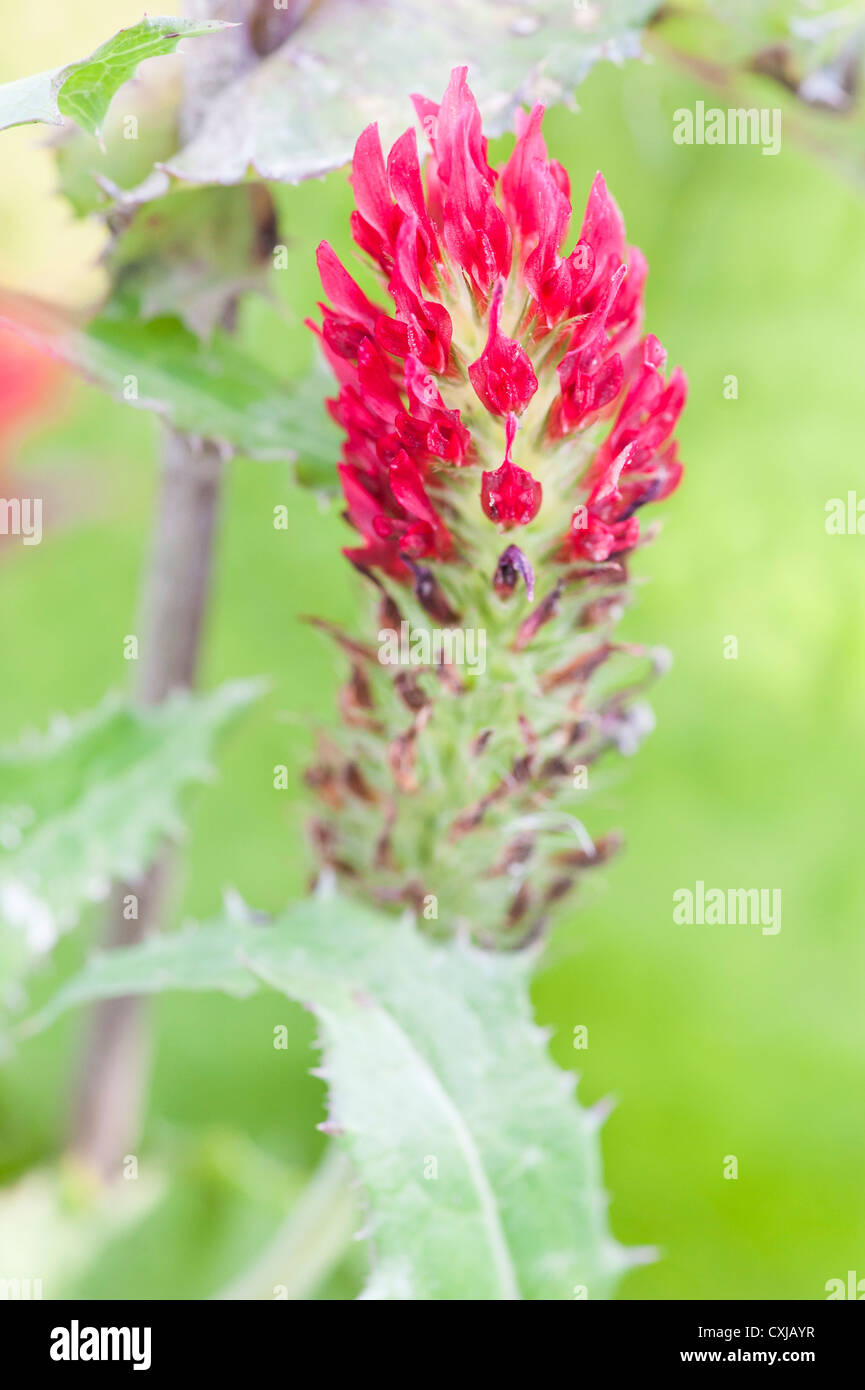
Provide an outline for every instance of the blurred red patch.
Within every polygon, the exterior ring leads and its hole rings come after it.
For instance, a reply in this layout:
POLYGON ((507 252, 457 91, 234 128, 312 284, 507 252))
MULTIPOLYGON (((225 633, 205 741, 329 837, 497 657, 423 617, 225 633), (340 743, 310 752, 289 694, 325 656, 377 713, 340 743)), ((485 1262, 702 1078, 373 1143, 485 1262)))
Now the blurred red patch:
POLYGON ((63 371, 60 365, 11 328, 0 325, 0 441, 8 438, 22 421, 44 409, 56 395, 63 371))

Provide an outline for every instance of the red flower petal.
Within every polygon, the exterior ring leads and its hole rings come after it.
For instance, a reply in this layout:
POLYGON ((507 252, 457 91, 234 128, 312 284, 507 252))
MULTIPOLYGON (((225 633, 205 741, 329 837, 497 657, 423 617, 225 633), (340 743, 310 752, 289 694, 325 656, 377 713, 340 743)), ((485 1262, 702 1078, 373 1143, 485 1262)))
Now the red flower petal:
POLYGON ((542 496, 541 484, 527 471, 513 464, 510 455, 516 428, 516 419, 513 415, 508 418, 506 454, 503 464, 496 470, 482 473, 481 496, 482 509, 489 519, 506 527, 528 524, 536 516, 541 504, 542 496))
POLYGON ((490 303, 488 342, 480 358, 468 367, 469 378, 479 398, 491 413, 502 416, 522 412, 538 389, 538 381, 528 356, 521 346, 501 333, 500 320, 505 282, 501 278, 497 283, 490 303))

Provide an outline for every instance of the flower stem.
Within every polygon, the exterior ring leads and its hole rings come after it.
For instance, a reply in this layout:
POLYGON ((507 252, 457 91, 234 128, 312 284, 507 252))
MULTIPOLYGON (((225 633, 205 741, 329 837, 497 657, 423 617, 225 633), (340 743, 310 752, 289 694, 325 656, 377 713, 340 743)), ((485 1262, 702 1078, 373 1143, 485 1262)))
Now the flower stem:
MULTIPOLYGON (((191 687, 195 681, 211 576, 213 543, 224 463, 216 444, 168 430, 163 450, 160 494, 144 591, 142 653, 135 698, 143 705, 159 704, 172 690, 191 687)), ((73 1156, 105 1181, 119 1176, 123 1159, 137 1138, 149 1066, 149 1037, 146 1002, 129 997, 101 1002, 94 1007, 73 1109, 70 1145, 73 1156)), ((116 885, 110 898, 106 944, 109 948, 134 944, 158 928, 170 866, 170 853, 165 850, 138 883, 116 885)))
MULTIPOLYGON (((220 496, 223 460, 217 445, 168 428, 163 445, 160 492, 143 595, 143 643, 135 698, 143 705, 159 704, 175 689, 194 686, 210 586, 213 540, 220 496)), ((146 1002, 136 997, 103 1001, 95 1006, 74 1097, 69 1146, 73 1157, 105 1182, 119 1176, 123 1158, 138 1138, 149 1070, 150 1041, 146 1002)), ((181 140, 189 140, 200 125, 210 96, 256 60, 244 26, 240 25, 204 39, 187 60, 179 119, 181 140)), ((111 893, 105 944, 110 948, 134 944, 158 928, 170 869, 170 853, 165 850, 137 884, 116 884, 111 893)), ((243 21, 247 16, 247 0, 187 0, 188 17, 243 21)), ((232 326, 234 302, 225 310, 224 326, 232 326)))

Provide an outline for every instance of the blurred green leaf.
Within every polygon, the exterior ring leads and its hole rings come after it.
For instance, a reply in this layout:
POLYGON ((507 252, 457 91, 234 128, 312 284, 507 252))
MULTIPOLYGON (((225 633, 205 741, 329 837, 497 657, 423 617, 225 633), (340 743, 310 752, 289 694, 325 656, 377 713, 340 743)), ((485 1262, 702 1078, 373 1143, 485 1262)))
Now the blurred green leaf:
POLYGON ((207 187, 176 189, 136 210, 129 225, 113 243, 107 262, 113 281, 113 295, 131 306, 144 319, 175 315, 199 337, 209 338, 231 301, 245 291, 265 288, 275 240, 275 217, 272 201, 263 183, 240 188, 207 187))
POLYGON ((220 21, 199 21, 170 17, 146 17, 136 24, 120 31, 83 60, 0 86, 0 129, 33 122, 60 124, 66 116, 93 135, 99 134, 110 103, 117 90, 131 77, 144 59, 172 54, 181 38, 214 33, 226 26, 220 21))
POLYGON ((335 485, 341 436, 325 410, 324 399, 335 384, 322 365, 298 382, 286 382, 236 346, 228 334, 219 330, 204 344, 174 316, 143 321, 125 314, 121 305, 80 329, 60 312, 26 299, 4 295, 5 313, 0 313, 0 323, 10 326, 117 399, 137 408, 152 411, 179 429, 215 440, 252 458, 298 460, 298 477, 311 484, 335 485))
POLYGON ((152 172, 157 163, 169 157, 176 149, 180 82, 165 83, 165 73, 160 73, 158 82, 152 79, 153 69, 139 73, 136 82, 125 88, 123 102, 112 105, 99 138, 69 123, 50 137, 58 178, 58 190, 68 201, 77 218, 102 213, 114 216, 114 200, 122 201, 124 193, 142 183, 152 172), (136 122, 134 139, 126 138, 130 117, 136 122))
POLYGON ((85 1299, 190 1299, 214 1297, 271 1244, 274 1230, 289 1222, 291 1209, 303 1192, 304 1174, 281 1164, 242 1135, 209 1130, 168 1153, 146 1154, 140 1159, 138 1179, 116 1185, 108 1195, 117 1201, 117 1187, 133 1187, 148 1180, 154 1167, 163 1177, 163 1190, 158 1201, 136 1221, 110 1234, 62 1284, 60 1296, 85 1299))
POLYGON ((360 131, 372 120, 380 121, 384 137, 396 136, 412 121, 411 92, 441 97, 454 64, 466 62, 490 135, 510 128, 515 106, 536 100, 572 101, 573 91, 599 59, 619 61, 639 53, 639 28, 656 7, 654 0, 605 0, 605 4, 575 4, 573 0, 464 0, 458 7, 434 0, 321 0, 292 35, 274 54, 216 96, 197 136, 166 165, 171 173, 194 182, 238 183, 251 169, 266 178, 294 183, 345 165, 360 131))
POLYGON ((354 1161, 367 1194, 374 1274, 364 1297, 379 1299, 572 1299, 583 1285, 591 1298, 605 1298, 628 1257, 607 1234, 595 1120, 572 1104, 573 1077, 557 1072, 546 1053, 546 1035, 533 1024, 529 999, 530 959, 524 955, 495 955, 459 942, 433 944, 407 922, 379 916, 344 900, 327 898, 305 901, 268 927, 230 918, 162 940, 96 956, 32 1024, 40 1028, 70 1005, 106 997, 170 989, 222 988, 236 994, 241 971, 313 1009, 320 1023, 330 1106, 328 1128, 354 1161))
POLYGON ((270 1247, 274 1229, 290 1227, 291 1213, 304 1189, 303 1172, 283 1166, 243 1136, 219 1130, 171 1146, 170 1151, 142 1156, 134 1173, 107 1189, 88 1183, 72 1162, 34 1170, 0 1192, 0 1269, 5 1279, 23 1281, 38 1276, 43 1299, 189 1299, 213 1297, 270 1247))
POLYGON ((163 838, 182 831, 180 799, 185 787, 212 778, 212 750, 218 734, 261 693, 260 681, 233 682, 203 696, 180 692, 153 708, 131 708, 109 698, 97 710, 75 718, 58 718, 46 734, 28 734, 13 748, 0 751, 0 980, 25 965, 28 957, 48 950, 61 932, 74 926, 85 904, 105 896, 112 878, 136 879, 151 862, 163 838))
POLYGON ((164 1173, 152 1169, 138 1181, 122 1183, 109 1194, 82 1188, 72 1173, 56 1168, 35 1169, 0 1191, 0 1269, 4 1283, 0 1283, 0 1300, 17 1297, 58 1298, 106 1244, 130 1231, 139 1221, 146 1218, 164 1198, 166 1185, 164 1173), (30 1282, 29 1295, 21 1289, 30 1282), (33 1290, 32 1280, 38 1280, 37 1290, 33 1290))

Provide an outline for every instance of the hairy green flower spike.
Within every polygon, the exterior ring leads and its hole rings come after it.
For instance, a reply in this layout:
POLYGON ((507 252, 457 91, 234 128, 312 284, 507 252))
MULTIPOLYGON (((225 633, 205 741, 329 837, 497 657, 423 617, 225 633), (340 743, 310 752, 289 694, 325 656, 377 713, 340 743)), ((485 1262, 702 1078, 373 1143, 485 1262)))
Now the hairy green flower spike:
POLYGON ((619 837, 592 838, 580 817, 591 768, 607 750, 633 753, 652 722, 640 692, 666 664, 666 654, 615 641, 615 627, 629 599, 628 556, 641 543, 638 510, 671 494, 682 474, 672 434, 685 400, 686 382, 678 368, 664 380, 665 354, 657 338, 640 336, 645 259, 625 243, 622 217, 598 174, 575 248, 561 254, 571 211, 567 174, 545 151, 539 106, 518 121, 516 149, 500 175, 489 167, 477 108, 462 69, 456 69, 440 107, 419 97, 415 104, 432 147, 423 178, 413 130, 396 142, 385 163, 376 126, 362 133, 355 152, 353 235, 387 288, 389 311, 371 301, 324 243, 317 256, 325 293, 320 339, 340 387, 330 411, 346 433, 340 472, 348 520, 363 540, 345 553, 377 590, 376 642, 363 643, 336 632, 352 667, 342 699, 343 735, 323 744, 309 779, 326 806, 312 828, 318 856, 357 897, 413 908, 434 932, 468 931, 488 945, 517 946, 534 936, 584 872, 606 861, 619 837))

